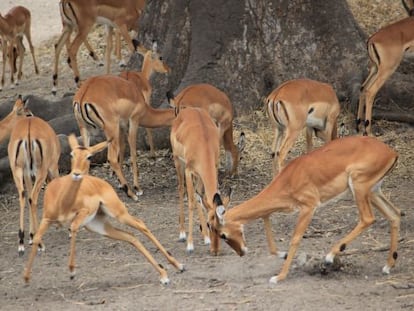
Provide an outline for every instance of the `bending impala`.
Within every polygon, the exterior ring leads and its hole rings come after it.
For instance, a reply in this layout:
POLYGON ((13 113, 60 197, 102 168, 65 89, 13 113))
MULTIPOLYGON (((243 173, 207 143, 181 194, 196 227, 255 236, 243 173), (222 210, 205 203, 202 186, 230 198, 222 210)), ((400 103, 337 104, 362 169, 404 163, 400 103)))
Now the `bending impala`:
POLYGON ((32 239, 34 234, 37 230, 38 223, 37 218, 37 203, 40 190, 47 178, 52 179, 59 176, 58 166, 58 162, 60 155, 60 146, 59 141, 54 131, 46 121, 36 117, 32 117, 30 112, 26 109, 23 101, 20 96, 16 102, 13 110, 4 120, 0 122, 0 141, 10 136, 8 147, 8 154, 10 166, 19 197, 20 209, 19 245, 18 250, 21 256, 24 252, 24 212, 27 200, 29 207, 29 220, 30 224, 29 235, 29 244, 32 244, 32 239))
POLYGON ((113 170, 116 174, 123 188, 129 197, 135 200, 142 194, 142 190, 139 185, 136 149, 137 130, 139 126, 148 127, 152 128, 170 126, 175 116, 174 109, 155 109, 151 107, 146 103, 143 95, 136 87, 133 83, 117 76, 107 75, 103 75, 87 79, 76 93, 73 99, 73 106, 75 117, 78 123, 85 146, 89 146, 89 128, 99 128, 103 130, 107 139, 111 142, 108 149, 108 160, 113 170), (130 151, 133 174, 134 191, 129 187, 123 174, 120 161, 123 159, 124 141, 122 134, 126 125, 129 125, 128 132, 128 140, 130 151))
POLYGON ((103 142, 91 147, 85 147, 79 146, 75 136, 71 135, 68 140, 72 151, 72 168, 70 174, 53 180, 46 188, 44 199, 43 214, 39 229, 34 238, 34 246, 30 254, 24 274, 24 278, 27 283, 30 279, 33 261, 36 255, 37 246, 41 245, 41 240, 46 231, 51 224, 58 224, 63 225, 69 223, 71 235, 69 267, 72 279, 75 273, 75 246, 77 234, 80 228, 84 226, 89 230, 113 239, 125 241, 133 245, 151 264, 160 273, 160 280, 164 285, 169 283, 167 272, 161 265, 157 263, 150 253, 135 236, 112 226, 106 217, 111 216, 119 222, 139 231, 152 241, 172 265, 180 271, 184 271, 184 266, 177 261, 160 243, 141 220, 130 215, 126 207, 120 200, 111 186, 104 180, 88 175, 90 159, 93 154, 102 150, 107 146, 107 142, 103 142))
POLYGON ((31 14, 29 10, 22 6, 15 6, 7 14, 3 16, 0 13, 0 36, 2 40, 3 56, 3 70, 0 90, 3 88, 5 80, 5 73, 6 59, 8 56, 11 74, 11 84, 14 85, 14 74, 16 70, 14 62, 16 58, 15 52, 15 48, 17 48, 16 52, 19 57, 19 67, 16 85, 22 76, 22 70, 24 54, 23 37, 24 35, 29 43, 30 51, 32 56, 36 74, 40 73, 39 72, 35 58, 34 49, 31 39, 31 14))
POLYGON ((270 119, 274 125, 275 131, 274 141, 272 146, 273 168, 274 174, 284 166, 284 161, 289 151, 292 147, 301 131, 306 127, 306 140, 308 153, 312 148, 312 133, 314 132, 317 137, 321 138, 324 142, 328 142, 337 137, 337 121, 340 111, 340 106, 335 92, 329 84, 307 79, 298 79, 285 82, 269 94, 266 100, 267 110, 270 119))
MULTIPOLYGON (((136 23, 142 12, 145 2, 142 0, 92 0, 88 1, 78 0, 60 0, 60 9, 63 26, 63 30, 55 48, 55 61, 53 79, 53 86, 52 93, 56 93, 59 57, 64 44, 68 45, 68 62, 73 70, 75 78, 75 82, 79 87, 80 77, 77 62, 77 53, 80 46, 83 42, 87 43, 86 39, 88 34, 91 30, 95 23, 106 24, 109 28, 107 42, 106 59, 107 73, 109 73, 112 44, 112 28, 116 27, 119 31, 126 42, 131 53, 135 52, 135 46, 129 35, 128 30, 136 23), (76 29, 76 36, 70 44, 69 42, 71 33, 76 29)), ((90 53, 94 51, 87 44, 90 53)))
POLYGON ((226 160, 226 171, 229 175, 233 175, 237 174, 237 169, 241 153, 244 147, 244 133, 241 134, 238 146, 235 145, 233 139, 233 107, 231 102, 227 95, 215 87, 209 84, 197 84, 188 86, 184 89, 174 98, 172 92, 168 92, 167 96, 171 106, 176 107, 198 107, 204 109, 209 113, 211 117, 216 123, 220 130, 220 136, 225 150, 226 160))
POLYGON ((269 185, 253 198, 227 211, 222 207, 218 207, 215 212, 210 210, 209 219, 210 228, 223 239, 241 256, 245 255, 247 250, 243 233, 243 225, 255 219, 267 217, 276 212, 291 212, 299 209, 297 224, 294 230, 285 262, 279 274, 271 278, 269 282, 276 283, 285 279, 297 249, 305 231, 308 226, 317 207, 349 190, 351 191, 355 199, 359 213, 359 222, 353 230, 337 243, 333 247, 325 258, 325 262, 329 264, 333 263, 334 257, 344 250, 350 243, 375 221, 372 206, 377 209, 389 220, 391 239, 387 262, 383 269, 384 273, 388 274, 396 262, 400 223, 400 211, 383 194, 381 190, 382 181, 395 165, 398 157, 397 153, 381 142, 371 137, 354 136, 335 140, 312 152, 297 158, 289 163, 272 181, 269 185))
POLYGON ((406 50, 414 46, 414 17, 410 16, 399 21, 384 27, 370 37, 367 43, 367 49, 370 63, 368 76, 362 85, 358 108, 358 112, 356 122, 356 129, 358 133, 362 123, 364 127, 363 135, 372 135, 372 110, 375 97, 377 93, 387 80, 395 71, 398 67, 403 57, 406 50))
MULTIPOLYGON (((153 42, 152 48, 153 49, 149 50, 139 45, 137 51, 144 56, 141 72, 135 71, 124 71, 119 74, 119 76, 134 83, 137 89, 142 92, 146 103, 151 107, 151 102, 152 88, 150 80, 154 72, 162 73, 166 74, 171 71, 170 67, 164 62, 162 57, 157 51, 157 43, 153 42)), ((150 128, 146 128, 147 135, 150 148, 151 156, 155 158, 155 151, 152 134, 152 130, 150 128)), ((123 154, 121 151, 121 155, 123 154)))
POLYGON ((206 220, 200 205, 195 203, 195 191, 200 194, 204 191, 205 204, 208 209, 214 210, 215 207, 222 204, 218 188, 218 167, 220 142, 219 131, 207 111, 197 108, 186 108, 180 109, 177 116, 172 125, 170 137, 172 147, 174 163, 177 170, 180 213, 179 219, 180 227, 179 241, 186 241, 186 234, 184 226, 184 206, 185 184, 187 188, 188 204, 189 213, 188 216, 189 221, 187 247, 187 252, 191 253, 194 249, 193 238, 193 215, 194 205, 197 205, 202 232, 205 244, 210 244, 210 239, 206 224, 206 220))

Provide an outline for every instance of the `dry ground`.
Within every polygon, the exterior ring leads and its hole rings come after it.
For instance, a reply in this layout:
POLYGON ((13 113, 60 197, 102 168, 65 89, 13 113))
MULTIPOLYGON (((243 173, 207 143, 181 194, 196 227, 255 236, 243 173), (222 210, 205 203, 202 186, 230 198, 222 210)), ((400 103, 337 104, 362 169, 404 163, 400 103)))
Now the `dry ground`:
MULTIPOLYGON (((377 123, 383 130, 380 139, 394 147, 400 154, 399 164, 386 180, 383 187, 384 193, 406 214, 402 218, 399 257, 396 267, 389 276, 382 275, 381 268, 385 263, 389 238, 389 225, 379 214, 376 223, 351 245, 341 258, 342 269, 324 275, 320 273, 319 263, 334 243, 352 229, 358 217, 354 202, 350 197, 318 209, 302 243, 287 280, 273 287, 268 285, 268 279, 280 270, 283 261, 268 254, 261 220, 246 226, 246 236, 250 252, 242 259, 224 244, 220 257, 211 257, 196 231, 195 252, 191 255, 186 254, 184 244, 178 242, 178 203, 175 172, 168 150, 158 150, 156 160, 149 158, 147 152, 139 152, 139 163, 144 194, 136 204, 119 192, 121 199, 126 202, 131 213, 143 219, 164 246, 186 265, 187 272, 177 273, 142 235, 138 235, 160 263, 168 268, 171 284, 167 288, 158 283, 158 276, 151 266, 129 245, 99 237, 84 230, 80 232, 77 245, 77 277, 70 281, 67 266, 69 243, 67 230, 51 228, 45 237, 46 251, 37 257, 33 269, 33 280, 28 286, 23 283, 22 274, 28 252, 22 257, 17 256, 18 202, 14 184, 2 182, 0 192, 0 309, 5 310, 84 310, 92 308, 102 310, 279 310, 412 310, 414 306, 414 220, 412 209, 414 128, 407 125, 382 121, 377 123)), ((236 132, 244 131, 247 136, 247 147, 241 163, 239 177, 228 181, 234 190, 231 207, 258 193, 271 179, 270 148, 272 132, 263 112, 257 111, 251 115, 238 118, 235 122, 236 132)), ((36 49, 42 73, 39 77, 32 75, 31 60, 26 56, 26 76, 18 88, 4 90, 0 95, 0 103, 19 94, 34 94, 51 98, 51 40, 36 49)), ((297 214, 272 216, 274 232, 280 248, 286 251, 297 214)), ((81 56, 83 77, 103 72, 103 68, 89 62, 87 58, 81 56)), ((59 94, 73 89, 71 74, 63 63, 64 72, 61 76, 59 94)), ((105 166, 95 166, 90 174, 107 178, 115 187, 116 183, 105 166)), ((296 145, 290 156, 294 157, 302 153, 303 143, 302 139, 296 145)), ((351 118, 344 113, 343 119, 350 122, 351 118)))

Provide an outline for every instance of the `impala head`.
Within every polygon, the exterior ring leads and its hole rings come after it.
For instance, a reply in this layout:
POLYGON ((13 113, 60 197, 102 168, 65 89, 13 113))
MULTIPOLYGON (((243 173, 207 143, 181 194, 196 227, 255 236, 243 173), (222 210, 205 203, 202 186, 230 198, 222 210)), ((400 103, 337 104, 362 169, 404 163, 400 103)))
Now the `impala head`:
POLYGON ((158 52, 157 42, 155 41, 154 41, 151 49, 149 50, 140 44, 137 46, 137 50, 139 54, 141 54, 144 58, 144 62, 146 62, 149 64, 153 71, 160 73, 164 73, 166 74, 171 72, 171 70, 169 66, 164 62, 163 58, 158 52))
MULTIPOLYGON (((226 217, 226 208, 229 204, 231 193, 231 188, 230 192, 224 196, 224 198, 222 201, 220 194, 216 193, 213 199, 213 205, 208 208, 208 226, 212 234, 216 235, 227 243, 239 256, 243 256, 247 253, 247 249, 245 241, 244 234, 243 224, 237 221, 233 221, 227 218, 226 217)), ((203 205, 206 206, 205 200, 203 198, 203 205)), ((217 254, 218 249, 213 251, 217 254)))
POLYGON ((96 153, 101 151, 107 147, 108 143, 107 141, 102 142, 95 145, 91 147, 84 147, 79 144, 75 135, 71 134, 68 138, 69 144, 71 148, 71 174, 73 180, 77 181, 81 180, 83 176, 89 174, 90 163, 92 156, 96 153))
POLYGON ((22 97, 20 94, 13 107, 13 114, 16 116, 33 116, 32 112, 26 107, 27 101, 22 99, 22 97))

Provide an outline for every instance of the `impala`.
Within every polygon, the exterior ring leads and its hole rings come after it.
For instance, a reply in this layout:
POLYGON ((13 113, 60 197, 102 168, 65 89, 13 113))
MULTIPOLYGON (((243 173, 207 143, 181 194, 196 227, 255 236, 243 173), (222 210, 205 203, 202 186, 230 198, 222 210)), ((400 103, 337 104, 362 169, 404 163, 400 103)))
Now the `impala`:
POLYGON ((15 53, 19 56, 19 67, 16 85, 22 76, 22 70, 24 54, 23 36, 25 36, 29 44, 36 74, 39 73, 34 52, 34 48, 31 39, 31 14, 29 10, 22 6, 15 6, 7 14, 3 16, 0 13, 0 37, 2 38, 3 66, 3 70, 0 90, 3 88, 5 80, 5 72, 6 60, 8 56, 11 74, 11 84, 14 85, 14 74, 16 70, 15 63, 16 56, 15 53))
POLYGON ((27 283, 30 279, 33 262, 36 255, 36 250, 42 243, 41 239, 51 224, 70 224, 71 240, 70 247, 69 270, 73 279, 75 272, 75 246, 77 233, 84 226, 89 230, 113 239, 125 241, 133 245, 151 264, 160 273, 160 281, 164 284, 168 284, 169 280, 166 270, 155 260, 151 254, 133 234, 113 227, 109 221, 107 216, 114 217, 117 221, 141 232, 156 246, 172 265, 180 271, 184 271, 184 266, 175 259, 161 244, 146 226, 143 221, 129 214, 127 208, 117 195, 113 188, 104 180, 88 175, 90 163, 90 159, 93 154, 106 148, 108 142, 102 142, 92 147, 80 147, 75 136, 70 134, 69 143, 72 150, 71 170, 70 174, 53 180, 47 187, 45 192, 42 219, 38 231, 34 237, 34 245, 30 254, 24 273, 24 278, 27 283))
POLYGON ((272 284, 285 279, 300 242, 308 226, 317 207, 349 190, 353 193, 359 213, 359 222, 353 230, 337 243, 333 247, 324 259, 326 263, 331 264, 336 256, 346 248, 349 244, 375 221, 373 207, 379 210, 389 221, 391 239, 387 262, 382 272, 388 274, 396 262, 400 223, 400 211, 383 194, 381 190, 382 181, 395 165, 398 157, 397 153, 380 141, 372 137, 353 136, 332 141, 322 147, 291 161, 260 193, 243 203, 227 211, 222 207, 218 207, 209 213, 209 227, 223 239, 241 256, 245 255, 247 251, 243 231, 243 225, 255 219, 262 218, 268 218, 273 212, 291 212, 295 210, 299 211, 297 222, 283 266, 279 274, 269 279, 272 284))
MULTIPOLYGON (((134 83, 137 89, 142 92, 146 103, 151 107, 151 100, 152 88, 150 80, 154 72, 162 73, 167 74, 171 71, 170 67, 164 62, 163 58, 159 54, 157 50, 157 43, 153 42, 152 48, 153 49, 149 50, 139 45, 137 51, 144 56, 141 72, 135 71, 124 71, 119 74, 119 76, 134 83)), ((152 130, 150 128, 146 128, 147 135, 150 148, 151 157, 155 157, 155 151, 152 134, 152 130)))
POLYGON ((142 195, 142 190, 139 184, 136 148, 137 130, 139 126, 148 127, 152 128, 170 126, 175 117, 174 109, 154 109, 146 103, 144 96, 141 91, 136 88, 135 84, 120 77, 109 75, 103 75, 90 78, 85 81, 73 97, 73 106, 75 117, 78 123, 84 144, 89 147, 89 128, 95 128, 102 129, 106 137, 111 143, 108 148, 108 160, 113 170, 116 174, 120 182, 121 186, 131 199, 138 200, 137 195, 142 195), (134 184, 134 191, 129 187, 125 178, 122 172, 123 147, 124 140, 122 136, 125 130, 123 128, 129 124, 128 133, 128 140, 130 151, 133 172, 134 184))
POLYGON ((184 89, 174 98, 172 92, 168 92, 167 95, 170 105, 174 107, 198 107, 206 110, 216 123, 220 130, 220 136, 225 150, 226 162, 226 172, 230 175, 236 175, 241 152, 244 148, 245 142, 244 143, 245 134, 241 133, 238 146, 235 145, 233 139, 233 107, 230 100, 226 94, 210 84, 196 84, 188 86, 184 89))
POLYGON ((195 192, 200 194, 204 191, 205 204, 208 209, 214 209, 217 205, 222 205, 218 187, 218 168, 220 141, 219 130, 206 110, 203 109, 188 107, 179 110, 177 117, 172 124, 170 138, 173 153, 173 157, 177 173, 180 212, 179 217, 179 241, 186 241, 186 234, 184 226, 184 205, 185 185, 187 189, 188 205, 188 219, 189 223, 188 228, 188 237, 186 250, 190 253, 194 251, 193 236, 193 214, 194 206, 197 206, 201 228, 205 244, 210 244, 210 239, 206 224, 206 219, 200 205, 195 202, 195 192))
POLYGON ((414 17, 410 16, 387 26, 381 29, 370 37, 367 42, 367 49, 370 63, 369 73, 361 87, 356 124, 356 131, 359 132, 361 124, 364 126, 363 135, 372 135, 372 112, 375 96, 390 76, 395 72, 403 58, 405 51, 414 46, 414 17))
POLYGON ((266 102, 267 113, 275 128, 275 135, 272 147, 273 167, 274 173, 282 169, 286 157, 302 130, 306 127, 306 140, 308 153, 312 148, 312 133, 323 141, 328 142, 337 137, 337 121, 340 111, 340 106, 336 94, 331 85, 324 83, 308 79, 294 79, 286 82, 282 84, 268 95, 266 102))
POLYGON ((58 162, 60 155, 60 146, 59 141, 54 131, 47 122, 39 118, 31 116, 31 112, 26 109, 23 101, 20 96, 15 103, 13 110, 5 119, 0 122, 0 141, 10 136, 8 147, 8 154, 10 166, 19 197, 20 209, 19 245, 18 249, 19 255, 24 255, 24 214, 26 203, 28 201, 29 209, 29 214, 30 232, 29 244, 32 244, 32 238, 37 229, 38 224, 37 217, 37 204, 40 191, 47 178, 52 179, 59 176, 58 166, 58 162))
MULTIPOLYGON (((87 42, 86 38, 95 23, 103 24, 107 25, 109 30, 107 40, 106 59, 107 73, 109 73, 112 44, 112 37, 113 27, 116 27, 126 42, 131 53, 135 52, 135 46, 129 35, 128 30, 135 25, 142 12, 145 2, 144 0, 92 0, 88 1, 78 0, 60 0, 60 10, 63 27, 62 33, 55 47, 55 58, 52 94, 56 93, 58 73, 58 68, 59 58, 63 45, 66 44, 68 48, 68 62, 73 71, 75 83, 79 86, 80 78, 77 62, 77 53, 80 46, 83 42, 87 42), (71 33, 76 29, 76 36, 70 44, 69 42, 71 33)), ((92 48, 87 44, 89 50, 94 56, 92 48)))

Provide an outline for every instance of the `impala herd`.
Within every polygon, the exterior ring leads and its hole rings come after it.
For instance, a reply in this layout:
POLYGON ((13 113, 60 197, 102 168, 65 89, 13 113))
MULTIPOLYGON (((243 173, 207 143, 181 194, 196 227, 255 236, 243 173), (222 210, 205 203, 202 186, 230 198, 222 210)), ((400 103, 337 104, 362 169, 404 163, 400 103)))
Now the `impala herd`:
MULTIPOLYGON (((42 238, 49 226, 53 224, 69 226, 71 236, 69 266, 72 279, 75 271, 75 247, 77 233, 81 227, 108 237, 128 242, 141 252, 159 273, 162 284, 169 284, 167 272, 133 234, 115 228, 108 220, 109 217, 138 230, 151 240, 171 264, 179 271, 184 271, 184 266, 168 252, 140 219, 133 217, 110 184, 106 180, 88 175, 92 155, 107 148, 107 158, 123 189, 130 198, 137 201, 143 190, 140 184, 137 162, 137 131, 139 126, 146 127, 152 156, 155 152, 150 128, 171 127, 170 140, 178 182, 179 206, 179 241, 187 241, 186 252, 193 252, 193 212, 196 207, 205 244, 209 244, 211 253, 217 255, 220 250, 220 239, 224 241, 242 257, 247 251, 244 233, 244 225, 256 219, 263 219, 269 251, 286 259, 280 273, 271 277, 270 282, 276 283, 286 278, 297 249, 317 207, 348 191, 353 194, 359 214, 359 221, 353 230, 333 246, 324 259, 328 265, 357 237, 374 222, 373 206, 389 221, 391 238, 388 258, 382 272, 388 274, 396 262, 400 223, 400 211, 381 192, 382 181, 397 163, 398 154, 378 139, 372 137, 372 107, 376 93, 398 66, 406 50, 414 44, 414 17, 408 17, 379 31, 369 38, 367 46, 371 63, 369 75, 362 85, 356 125, 357 131, 364 125, 363 136, 337 137, 337 124, 340 111, 339 101, 331 85, 307 79, 298 79, 285 82, 268 95, 264 105, 276 131, 272 148, 274 177, 270 184, 254 197, 228 210, 230 195, 221 193, 218 175, 220 146, 225 150, 225 173, 231 177, 238 174, 237 168, 245 143, 245 134, 241 133, 238 143, 234 143, 233 130, 234 113, 232 103, 226 94, 212 85, 203 83, 188 86, 175 95, 171 92, 167 93, 170 108, 154 109, 150 102, 152 91, 150 79, 154 73, 168 74, 171 70, 158 52, 156 41, 149 50, 130 38, 129 31, 137 28, 137 22, 145 7, 145 0, 59 0, 63 31, 55 47, 55 56, 52 93, 56 93, 59 57, 64 44, 67 48, 68 62, 72 69, 78 89, 73 98, 73 111, 80 130, 83 146, 73 134, 68 139, 71 150, 71 170, 68 175, 59 176, 58 162, 61 151, 56 134, 48 123, 32 114, 21 97, 16 100, 13 109, 0 123, 0 142, 9 138, 8 155, 20 202, 19 255, 24 254, 24 211, 27 204, 30 212, 29 244, 33 244, 24 273, 25 282, 30 281, 32 266, 37 252, 45 249, 42 238), (80 46, 83 42, 93 57, 97 57, 86 38, 93 25, 97 23, 107 25, 106 74, 81 81, 76 56, 80 46), (142 71, 123 71, 118 77, 109 73, 113 31, 125 39, 131 53, 136 51, 143 56, 142 71), (278 251, 272 234, 270 218, 272 213, 298 211, 298 220, 287 252, 278 251), (307 153, 285 164, 287 154, 305 127, 306 133, 307 153), (122 170, 126 151, 125 140, 128 140, 134 183, 129 184, 122 170), (90 132, 93 128, 104 132, 106 141, 90 146, 90 132), (46 182, 42 218, 39 225, 37 218, 37 203, 40 191, 46 182), (325 142, 324 146, 312 151, 312 133, 325 142), (185 229, 185 196, 188 202, 188 230, 185 229)), ((17 57, 20 61, 17 80, 22 78, 22 62, 24 54, 23 35, 28 39, 36 74, 38 70, 30 35, 31 12, 19 5, 0 18, 0 31, 3 54, 3 70, 1 88, 4 84, 5 64, 8 59, 13 85, 17 57)), ((414 4, 410 1, 404 5, 410 14, 414 4)))

